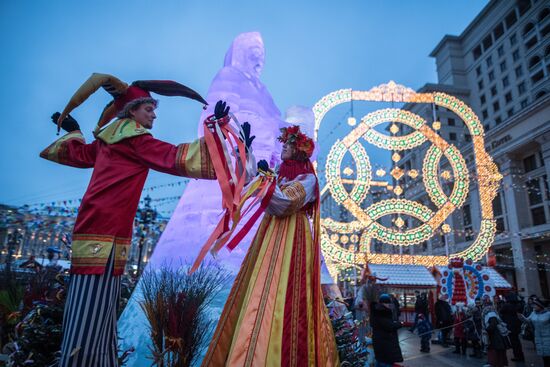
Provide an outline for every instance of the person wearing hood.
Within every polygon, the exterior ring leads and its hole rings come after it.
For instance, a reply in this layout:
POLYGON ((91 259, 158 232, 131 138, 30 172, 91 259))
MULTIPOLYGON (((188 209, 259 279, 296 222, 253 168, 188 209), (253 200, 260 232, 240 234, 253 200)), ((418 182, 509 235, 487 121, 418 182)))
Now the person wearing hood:
POLYGON ((435 304, 436 328, 441 329, 441 343, 444 348, 448 347, 448 340, 451 329, 452 323, 452 310, 450 305, 444 297, 445 296, 440 296, 439 300, 435 304))
POLYGON ((488 339, 487 349, 488 363, 493 367, 500 367, 507 366, 508 364, 506 352, 511 346, 508 337, 509 332, 496 311, 489 311, 484 317, 488 339))
POLYGON ((538 297, 532 297, 532 304, 533 310, 527 318, 520 314, 517 314, 521 320, 528 322, 533 326, 535 347, 537 355, 542 356, 544 367, 550 367, 550 311, 546 308, 544 303, 538 297))
POLYGON ((524 355, 522 345, 519 336, 521 332, 521 327, 522 323, 518 315, 518 314, 522 312, 522 306, 519 297, 514 293, 510 293, 505 296, 505 301, 502 305, 499 313, 502 319, 506 324, 508 329, 510 332, 509 337, 513 352, 513 356, 512 361, 524 361, 524 355))
POLYGON ((454 340, 455 350, 453 353, 457 354, 461 354, 465 355, 467 348, 467 339, 466 335, 464 322, 466 318, 464 310, 464 303, 458 302, 456 305, 456 310, 454 314, 454 324, 455 322, 454 331, 454 340))
POLYGON ((403 358, 398 337, 398 330, 403 326, 400 322, 394 318, 393 303, 390 294, 382 294, 379 298, 378 302, 373 302, 371 306, 371 321, 373 334, 372 335, 374 352, 377 363, 376 367, 388 367, 397 362, 402 362, 403 358))

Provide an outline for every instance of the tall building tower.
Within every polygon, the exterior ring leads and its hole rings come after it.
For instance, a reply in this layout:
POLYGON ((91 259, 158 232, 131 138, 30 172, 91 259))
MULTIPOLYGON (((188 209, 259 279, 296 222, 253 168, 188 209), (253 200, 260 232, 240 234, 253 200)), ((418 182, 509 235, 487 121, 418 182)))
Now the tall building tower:
MULTIPOLYGON (((470 105, 483 123, 485 132, 486 149, 496 162, 503 177, 501 188, 493 203, 494 214, 497 221, 497 236, 493 248, 497 261, 497 269, 524 295, 534 294, 550 298, 550 95, 550 2, 542 0, 525 0, 511 1, 491 0, 459 36, 446 35, 429 55, 436 60, 438 84, 426 84, 420 91, 442 91, 456 96, 470 105)), ((436 236, 426 243, 416 246, 414 252, 437 255, 460 251, 472 243, 480 223, 479 194, 475 185, 475 170, 471 140, 467 130, 459 118, 448 111, 437 110, 421 105, 408 105, 404 108, 425 117, 428 122, 438 121, 441 125, 439 132, 447 141, 459 147, 469 167, 471 177, 469 197, 463 206, 446 221, 453 230, 449 233, 436 236)), ((430 204, 420 179, 412 179, 406 185, 404 197, 430 204)), ((406 153, 398 163, 403 168, 421 166, 424 150, 406 153)), ((453 179, 447 175, 440 180, 443 187, 451 187, 453 179)), ((440 172, 449 168, 443 165, 440 172)))

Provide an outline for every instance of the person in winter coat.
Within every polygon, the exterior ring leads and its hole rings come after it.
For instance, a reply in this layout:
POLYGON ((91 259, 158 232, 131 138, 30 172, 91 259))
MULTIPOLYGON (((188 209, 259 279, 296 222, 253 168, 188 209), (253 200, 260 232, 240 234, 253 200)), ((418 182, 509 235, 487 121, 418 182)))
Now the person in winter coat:
POLYGON ((543 358, 544 367, 550 367, 550 312, 545 306, 541 300, 537 298, 532 299, 533 312, 527 317, 517 315, 524 321, 530 322, 533 327, 535 347, 537 354, 543 358))
POLYGON ((511 346, 507 336, 508 331, 499 316, 495 311, 490 311, 485 316, 485 321, 488 340, 487 349, 488 363, 493 367, 502 367, 508 365, 506 350, 511 346))
POLYGON ((522 323, 518 315, 518 314, 522 312, 522 306, 519 297, 514 293, 510 293, 505 296, 505 301, 500 309, 500 314, 502 321, 506 323, 507 327, 510 332, 509 337, 513 352, 513 356, 512 361, 524 361, 524 355, 519 336, 521 332, 521 327, 522 323))
MULTIPOLYGON (((464 324, 464 330, 466 335, 467 341, 471 342, 473 348, 473 352, 469 357, 482 358, 481 335, 481 310, 476 305, 472 305, 465 314, 467 318, 464 324)), ((479 298, 475 301, 480 304, 480 300, 479 298)))
POLYGON ((450 326, 452 325, 452 312, 450 304, 441 296, 435 304, 436 328, 441 329, 442 337, 441 343, 443 347, 448 347, 448 338, 451 330, 450 326))
POLYGON ((377 367, 390 367, 396 362, 402 362, 403 358, 398 338, 398 330, 403 325, 393 317, 393 304, 390 295, 386 294, 382 294, 377 302, 371 303, 371 321, 373 333, 373 348, 377 367))
POLYGON ((454 324, 455 322, 454 331, 454 340, 455 350, 453 353, 457 354, 461 354, 465 355, 467 348, 467 341, 466 334, 464 326, 464 322, 466 318, 464 310, 464 303, 460 302, 456 304, 456 310, 454 314, 454 324))
POLYGON ((426 353, 430 353, 430 342, 433 328, 431 323, 428 318, 424 316, 421 312, 418 316, 418 321, 416 327, 418 331, 418 334, 421 340, 421 347, 420 351, 426 353))
POLYGON ((429 312, 429 307, 426 293, 417 293, 417 297, 415 303, 415 318, 413 326, 409 329, 412 333, 417 326, 418 320, 419 315, 422 314, 427 318, 428 318, 429 312))

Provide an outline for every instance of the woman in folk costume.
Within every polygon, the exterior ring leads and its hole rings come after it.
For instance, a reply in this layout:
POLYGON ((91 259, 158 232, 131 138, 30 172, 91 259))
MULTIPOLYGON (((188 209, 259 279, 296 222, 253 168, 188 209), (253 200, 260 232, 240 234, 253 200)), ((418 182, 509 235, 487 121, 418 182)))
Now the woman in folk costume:
MULTIPOLYGON (((54 114, 52 120, 69 133, 53 143, 40 154, 42 158, 73 167, 94 169, 91 180, 80 206, 73 233, 71 268, 71 277, 63 320, 63 335, 60 366, 118 366, 117 353, 116 317, 120 288, 120 276, 124 271, 131 242, 133 224, 140 197, 149 169, 180 176, 208 179, 217 179, 217 171, 213 165, 211 146, 202 138, 192 143, 176 146, 153 138, 149 130, 153 125, 157 101, 151 97, 150 91, 163 95, 188 97, 206 104, 203 98, 196 92, 178 83, 170 81, 138 81, 129 86, 113 76, 101 74, 93 74, 74 95, 63 112, 54 114), (95 140, 86 145, 78 123, 68 114, 101 86, 115 98, 105 109, 94 132, 95 140), (116 116, 115 121, 107 125, 116 116)), ((228 109, 221 101, 217 104, 215 117, 210 118, 206 130, 228 124, 228 109)), ((223 140, 214 135, 215 145, 221 146, 223 140)))
MULTIPOLYGON (((269 200, 266 204, 265 214, 234 283, 202 365, 209 366, 332 366, 339 364, 333 332, 323 300, 320 281, 319 210, 319 187, 310 158, 314 148, 314 142, 300 131, 298 125, 281 129, 282 135, 278 138, 284 144, 281 155, 282 162, 269 200), (310 219, 313 219, 313 234, 310 226, 310 219)), ((260 161, 258 165, 261 172, 269 171, 267 161, 260 161)))

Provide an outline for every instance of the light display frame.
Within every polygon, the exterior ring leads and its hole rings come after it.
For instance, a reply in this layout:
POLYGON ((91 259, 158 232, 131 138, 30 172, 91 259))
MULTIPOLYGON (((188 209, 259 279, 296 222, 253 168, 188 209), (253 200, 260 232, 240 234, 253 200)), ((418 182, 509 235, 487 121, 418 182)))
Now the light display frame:
POLYGON ((477 261, 485 254, 494 241, 496 226, 492 210, 492 201, 496 195, 502 177, 493 161, 485 150, 483 126, 471 108, 457 98, 442 92, 418 93, 411 89, 391 81, 367 91, 358 91, 343 89, 330 93, 317 102, 313 108, 315 116, 315 139, 325 114, 339 104, 355 101, 429 103, 445 108, 453 112, 463 120, 472 137, 481 211, 481 226, 479 233, 471 245, 463 251, 445 256, 370 253, 370 239, 375 238, 385 243, 402 246, 417 244, 431 237, 453 211, 461 207, 466 199, 470 183, 467 165, 460 152, 454 145, 448 143, 421 117, 409 111, 397 109, 381 109, 366 115, 348 135, 334 144, 328 155, 326 171, 328 188, 337 203, 344 206, 357 220, 349 223, 341 223, 328 218, 322 220, 321 247, 331 273, 340 268, 361 266, 368 262, 375 263, 388 263, 419 264, 430 266, 447 264, 450 258, 457 257, 468 258, 477 261), (428 141, 432 144, 425 156, 422 169, 422 179, 428 195, 438 209, 434 212, 418 203, 404 199, 393 199, 380 201, 363 210, 360 206, 367 194, 371 184, 372 175, 370 162, 364 148, 358 141, 361 137, 375 146, 396 152, 414 148, 428 141), (382 216, 402 213, 424 221, 420 226, 404 232, 385 227, 375 220, 382 216), (348 151, 358 166, 358 179, 349 195, 345 189, 339 173, 342 160, 348 151), (438 171, 439 161, 444 155, 452 167, 454 182, 452 193, 447 197, 440 185, 438 171), (414 128, 413 132, 405 136, 388 136, 375 131, 373 127, 382 122, 399 122, 414 128), (363 230, 358 251, 343 248, 329 237, 328 230, 348 235, 363 230), (357 162, 363 162, 360 169, 357 162))

